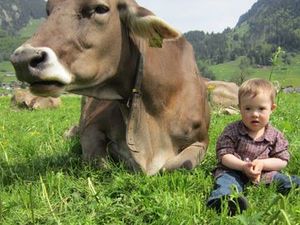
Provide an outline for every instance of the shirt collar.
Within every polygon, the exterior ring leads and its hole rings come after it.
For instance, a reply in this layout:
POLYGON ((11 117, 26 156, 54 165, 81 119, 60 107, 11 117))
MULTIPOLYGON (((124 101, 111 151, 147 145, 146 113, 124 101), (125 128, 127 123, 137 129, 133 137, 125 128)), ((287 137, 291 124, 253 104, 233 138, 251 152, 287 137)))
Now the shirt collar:
MULTIPOLYGON (((271 142, 273 138, 273 132, 272 128, 270 124, 267 124, 265 128, 265 130, 264 134, 257 140, 261 141, 265 139, 266 140, 269 142, 271 142)), ((247 128, 242 121, 240 121, 238 127, 239 125, 239 129, 238 129, 240 134, 243 135, 248 135, 249 137, 247 128)))

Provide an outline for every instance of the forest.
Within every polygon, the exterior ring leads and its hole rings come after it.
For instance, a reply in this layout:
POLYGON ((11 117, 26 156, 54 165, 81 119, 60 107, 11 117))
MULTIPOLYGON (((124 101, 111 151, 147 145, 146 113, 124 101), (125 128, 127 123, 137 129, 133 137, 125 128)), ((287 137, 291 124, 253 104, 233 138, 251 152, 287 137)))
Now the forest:
POLYGON ((233 29, 227 28, 221 33, 206 33, 202 31, 191 31, 185 34, 186 38, 191 42, 194 48, 197 59, 204 61, 209 64, 218 64, 234 60, 238 57, 245 56, 249 59, 250 64, 267 65, 271 64, 270 59, 279 46, 286 52, 282 55, 283 61, 287 64, 291 62, 290 58, 296 53, 300 52, 300 0, 258 0, 248 12, 241 16, 237 24, 233 29))

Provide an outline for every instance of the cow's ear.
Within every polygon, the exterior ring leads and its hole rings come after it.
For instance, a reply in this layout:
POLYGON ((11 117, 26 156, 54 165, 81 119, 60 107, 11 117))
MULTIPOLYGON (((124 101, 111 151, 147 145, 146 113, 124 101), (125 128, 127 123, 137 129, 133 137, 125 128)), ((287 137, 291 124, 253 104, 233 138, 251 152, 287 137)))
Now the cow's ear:
POLYGON ((149 40, 149 45, 152 47, 162 47, 163 39, 171 39, 178 38, 182 34, 172 27, 163 20, 155 15, 150 11, 142 7, 136 6, 131 6, 129 7, 125 7, 120 11, 122 20, 133 34, 149 40))

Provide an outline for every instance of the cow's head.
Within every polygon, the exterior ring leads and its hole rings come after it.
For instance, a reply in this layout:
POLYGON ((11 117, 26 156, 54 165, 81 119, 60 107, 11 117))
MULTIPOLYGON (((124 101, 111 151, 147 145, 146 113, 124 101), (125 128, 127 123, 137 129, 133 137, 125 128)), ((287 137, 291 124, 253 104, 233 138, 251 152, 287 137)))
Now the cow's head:
POLYGON ((30 84, 30 89, 34 94, 46 96, 59 96, 64 90, 76 93, 89 95, 101 98, 114 99, 121 98, 126 91, 123 87, 128 85, 133 76, 137 62, 141 41, 160 48, 163 38, 177 38, 180 34, 159 18, 146 9, 139 6, 132 0, 49 0, 47 4, 48 17, 31 39, 17 49, 10 58, 16 71, 17 78, 30 84))

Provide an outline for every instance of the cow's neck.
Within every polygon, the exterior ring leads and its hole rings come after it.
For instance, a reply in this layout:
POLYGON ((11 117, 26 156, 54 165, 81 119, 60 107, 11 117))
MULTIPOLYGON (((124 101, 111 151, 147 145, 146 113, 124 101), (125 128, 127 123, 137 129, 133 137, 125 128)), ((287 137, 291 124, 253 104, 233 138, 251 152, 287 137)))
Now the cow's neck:
POLYGON ((127 99, 127 103, 126 101, 127 106, 130 106, 132 100, 133 101, 135 98, 140 97, 141 97, 141 88, 143 76, 144 69, 143 66, 144 65, 143 61, 143 56, 140 54, 137 60, 137 65, 135 71, 135 78, 134 85, 131 89, 129 97, 127 99))
POLYGON ((127 105, 121 103, 120 107, 126 127, 126 142, 132 154, 132 156, 135 160, 140 166, 143 171, 150 175, 156 173, 163 166, 164 160, 159 160, 155 163, 149 163, 147 159, 151 158, 154 154, 153 149, 162 149, 167 148, 171 145, 170 136, 165 132, 163 127, 158 117, 149 116, 150 112, 145 105, 144 99, 145 89, 143 89, 142 84, 144 73, 144 59, 142 55, 139 58, 135 74, 135 84, 132 90, 132 94, 127 105))
POLYGON ((127 123, 130 116, 129 115, 130 112, 138 110, 136 108, 136 106, 140 103, 136 103, 142 101, 141 97, 142 93, 141 88, 143 76, 144 68, 143 69, 144 62, 142 54, 139 54, 137 61, 135 70, 134 75, 134 85, 130 88, 129 95, 123 99, 119 101, 121 110, 125 121, 127 123))

